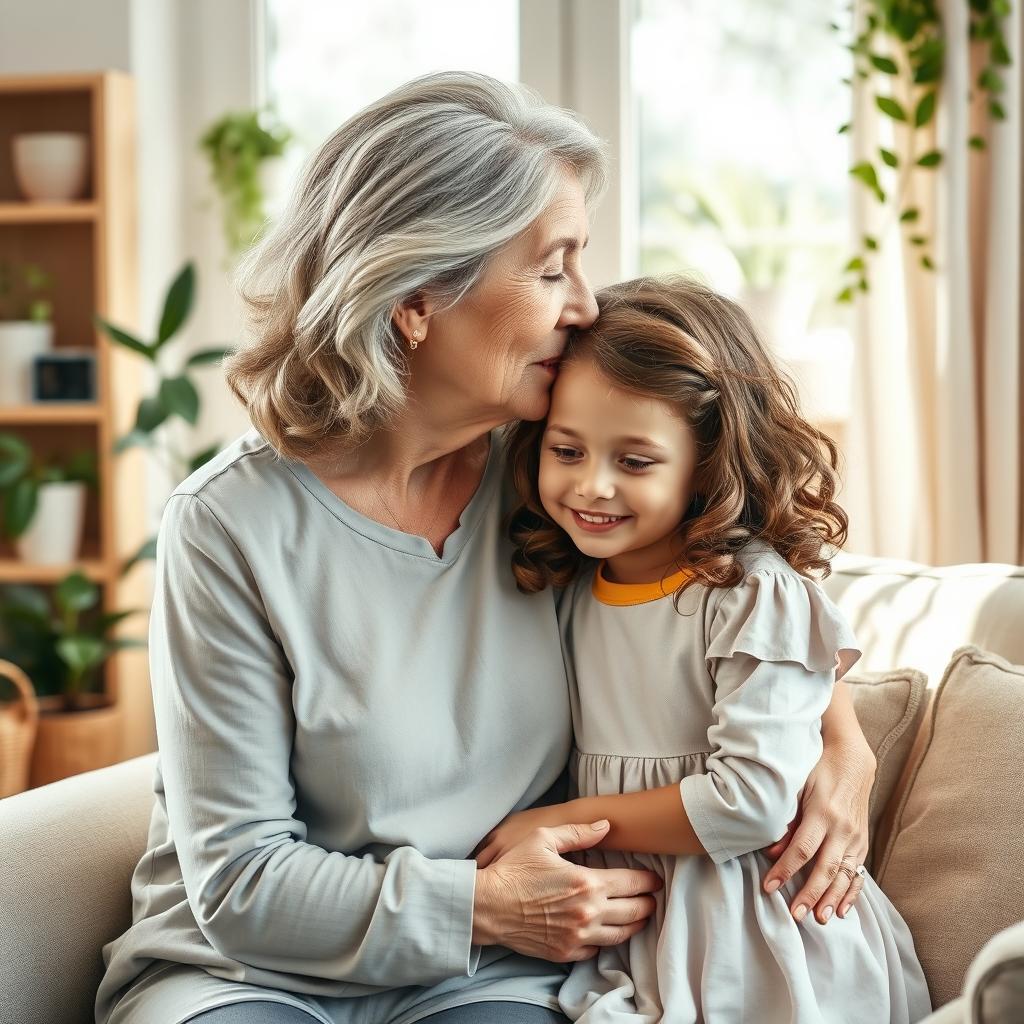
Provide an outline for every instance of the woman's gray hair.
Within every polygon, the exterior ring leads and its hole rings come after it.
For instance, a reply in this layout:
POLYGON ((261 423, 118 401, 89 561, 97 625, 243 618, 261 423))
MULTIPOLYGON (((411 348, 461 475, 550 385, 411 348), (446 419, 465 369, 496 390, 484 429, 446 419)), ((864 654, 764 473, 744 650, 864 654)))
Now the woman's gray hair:
POLYGON ((408 366, 405 345, 392 320, 396 305, 422 291, 450 307, 475 284, 490 257, 530 225, 552 200, 565 168, 577 174, 589 207, 604 193, 607 169, 604 144, 571 112, 549 105, 527 88, 478 74, 449 72, 423 76, 402 85, 345 122, 305 164, 297 187, 281 217, 240 266, 238 284, 254 335, 254 343, 225 361, 227 383, 245 406, 254 425, 279 454, 304 460, 329 439, 356 445, 403 407, 408 366))

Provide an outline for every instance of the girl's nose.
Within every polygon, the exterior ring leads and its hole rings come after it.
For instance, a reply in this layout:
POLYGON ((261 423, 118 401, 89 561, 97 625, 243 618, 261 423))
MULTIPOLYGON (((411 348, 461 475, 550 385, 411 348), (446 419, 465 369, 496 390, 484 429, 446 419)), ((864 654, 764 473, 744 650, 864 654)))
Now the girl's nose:
POLYGON ((608 500, 614 497, 614 486, 610 474, 602 467, 592 466, 588 470, 584 470, 577 476, 575 484, 575 494, 582 499, 589 499, 594 498, 608 500))

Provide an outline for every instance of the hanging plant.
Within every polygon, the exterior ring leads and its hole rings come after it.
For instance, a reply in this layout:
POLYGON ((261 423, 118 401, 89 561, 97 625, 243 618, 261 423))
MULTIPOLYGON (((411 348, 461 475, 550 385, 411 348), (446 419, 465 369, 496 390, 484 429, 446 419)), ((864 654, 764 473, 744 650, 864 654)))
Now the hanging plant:
MULTIPOLYGON (((924 269, 934 270, 934 262, 928 251, 931 239, 919 229, 920 210, 907 200, 916 175, 930 173, 942 163, 944 152, 922 141, 934 116, 943 83, 945 44, 942 21, 935 0, 866 0, 865 29, 847 46, 853 55, 855 76, 876 86, 875 107, 904 130, 906 146, 900 153, 880 146, 876 158, 859 161, 850 168, 850 174, 864 185, 890 214, 879 233, 884 236, 897 218, 924 269)), ((969 4, 969 38, 986 44, 986 58, 976 84, 987 96, 987 115, 995 121, 1006 118, 999 96, 1005 89, 1000 70, 1012 63, 1001 24, 1010 11, 1010 0, 960 0, 969 4)), ((868 271, 871 254, 879 249, 878 237, 864 234, 859 250, 843 268, 850 279, 835 298, 840 302, 852 302, 856 291, 869 291, 868 271)), ((985 141, 979 134, 966 141, 972 149, 985 149, 985 141)), ((841 125, 839 133, 849 132, 852 122, 841 125)), ((853 79, 844 79, 844 84, 853 85, 853 79)))
POLYGON ((223 227, 226 241, 231 253, 240 253, 255 241, 265 222, 264 199, 259 173, 261 163, 268 158, 280 156, 293 135, 268 112, 248 111, 226 114, 211 125, 201 137, 199 145, 210 161, 212 179, 223 202, 223 227))

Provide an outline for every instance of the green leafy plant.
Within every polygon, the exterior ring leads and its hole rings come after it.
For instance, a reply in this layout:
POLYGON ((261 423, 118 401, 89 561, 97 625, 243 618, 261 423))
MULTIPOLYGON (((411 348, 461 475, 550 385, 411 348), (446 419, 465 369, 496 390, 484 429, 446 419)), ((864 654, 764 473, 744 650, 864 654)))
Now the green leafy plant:
POLYGON ((52 303, 45 296, 53 283, 53 275, 46 272, 36 264, 15 264, 7 261, 0 263, 0 320, 26 320, 39 323, 51 321, 52 315, 52 303))
POLYGON ((265 220, 263 192, 259 177, 259 166, 264 159, 282 155, 293 134, 267 111, 229 112, 209 126, 200 139, 199 146, 210 161, 212 179, 223 202, 223 229, 230 252, 237 253, 251 245, 261 231, 265 220))
POLYGON ((145 647, 140 639, 109 636, 110 631, 125 618, 137 614, 137 610, 102 613, 99 608, 100 588, 80 572, 74 572, 60 581, 49 594, 40 588, 22 585, 9 585, 0 590, 0 656, 17 664, 29 675, 40 696, 63 694, 65 710, 75 710, 80 695, 94 691, 99 669, 109 655, 118 650, 145 647))
MULTIPOLYGON (((167 426, 176 417, 194 427, 200 415, 200 397, 189 371, 220 362, 232 350, 227 348, 206 349, 192 353, 185 361, 184 370, 168 374, 161 373, 161 367, 173 359, 176 349, 174 342, 191 313, 195 292, 195 267, 189 261, 168 288, 155 338, 148 342, 97 316, 93 321, 114 342, 143 358, 157 370, 158 382, 154 392, 140 401, 133 429, 115 442, 115 452, 119 453, 136 446, 143 447, 162 462, 177 483, 209 461, 221 449, 218 443, 191 454, 181 453, 173 443, 167 426)), ((126 564, 125 571, 141 559, 155 557, 155 538, 150 538, 126 564)))
MULTIPOLYGON (((854 75, 875 86, 875 107, 904 131, 905 148, 900 153, 880 146, 876 158, 858 161, 849 172, 869 190, 890 215, 880 234, 884 235, 897 217, 923 268, 933 270, 936 264, 927 250, 931 241, 919 226, 921 211, 909 202, 910 185, 917 175, 929 173, 942 164, 943 152, 921 141, 934 117, 943 82, 946 42, 937 0, 866 0, 867 13, 863 29, 848 46, 854 57, 854 75)), ((1010 0, 960 0, 969 4, 969 36, 986 49, 985 65, 975 85, 988 95, 987 115, 999 121, 1007 115, 998 97, 1005 89, 1000 71, 1012 62, 1001 25, 1011 9, 1010 0)), ((865 234, 859 250, 848 261, 843 271, 852 277, 835 298, 841 302, 852 302, 857 291, 868 291, 870 255, 878 250, 878 237, 865 234)), ((973 135, 966 144, 977 151, 986 148, 983 136, 973 135)), ((851 130, 852 122, 840 126, 841 133, 851 130)))
POLYGON ((50 459, 38 460, 29 445, 12 433, 1 433, 0 438, 0 494, 3 504, 3 534, 10 539, 21 536, 29 527, 37 509, 39 488, 47 483, 80 482, 93 488, 97 486, 95 454, 91 451, 82 451, 65 460, 50 459))

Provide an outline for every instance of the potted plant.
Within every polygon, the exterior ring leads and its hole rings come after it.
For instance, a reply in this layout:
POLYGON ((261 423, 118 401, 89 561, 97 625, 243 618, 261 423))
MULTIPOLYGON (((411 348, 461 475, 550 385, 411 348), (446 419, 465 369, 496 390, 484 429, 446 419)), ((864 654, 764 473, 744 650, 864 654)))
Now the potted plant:
POLYGON ((3 503, 3 534, 14 541, 17 552, 22 560, 39 564, 63 564, 75 561, 78 557, 84 520, 86 488, 97 486, 95 456, 90 450, 77 453, 64 462, 37 459, 28 445, 16 435, 5 433, 0 435, 0 493, 3 503))
MULTIPOLYGON (((112 341, 145 359, 156 372, 157 381, 154 392, 139 402, 134 428, 116 441, 115 452, 119 453, 136 446, 144 447, 165 467, 174 479, 175 485, 208 461, 220 450, 220 444, 213 444, 191 454, 181 452, 173 442, 168 428, 175 418, 194 426, 198 421, 201 405, 199 393, 189 371, 218 363, 232 351, 226 348, 206 349, 193 352, 184 362, 184 366, 179 372, 166 375, 161 372, 161 364, 172 363, 180 367, 181 360, 173 357, 174 342, 190 314, 195 292, 195 270, 192 263, 187 263, 178 274, 167 291, 156 336, 149 342, 97 316, 93 321, 112 341)), ((155 538, 151 538, 125 563, 125 572, 140 560, 155 557, 155 538)))
POLYGON ((252 244, 262 229, 265 221, 265 189, 262 177, 266 167, 274 162, 278 163, 293 135, 269 110, 229 112, 209 126, 200 139, 199 146, 210 161, 211 176, 223 203, 223 225, 226 242, 231 253, 237 254, 252 244))
POLYGON ((34 357, 51 350, 53 343, 52 304, 47 297, 53 277, 36 264, 17 264, 9 262, 0 262, 0 404, 20 404, 32 400, 32 366, 34 357))
POLYGON ((28 784, 33 787, 117 762, 122 747, 118 706, 108 701, 102 690, 100 669, 113 651, 145 646, 140 639, 110 636, 112 628, 136 611, 100 612, 100 587, 77 571, 62 579, 49 594, 36 587, 8 585, 0 595, 0 655, 25 670, 39 695, 39 720, 28 784))

